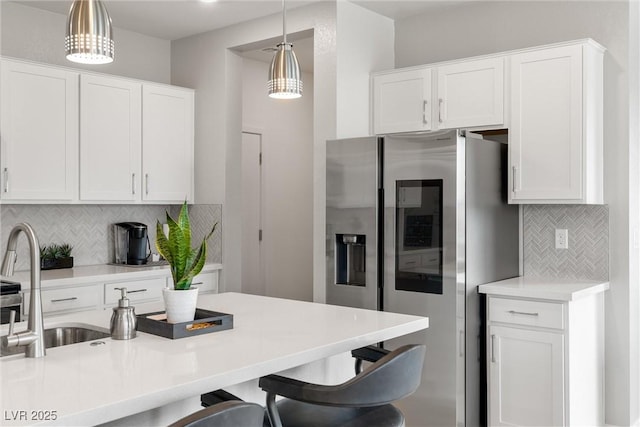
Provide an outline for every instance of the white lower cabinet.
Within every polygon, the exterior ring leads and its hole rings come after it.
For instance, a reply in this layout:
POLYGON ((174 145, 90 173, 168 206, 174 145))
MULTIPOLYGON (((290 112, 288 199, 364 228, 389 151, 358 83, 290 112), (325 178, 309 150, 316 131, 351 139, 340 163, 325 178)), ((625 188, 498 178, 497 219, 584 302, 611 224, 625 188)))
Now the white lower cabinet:
POLYGON ((596 294, 574 300, 557 301, 517 298, 489 295, 487 303, 487 349, 488 425, 493 426, 592 426, 603 425, 603 303, 602 294, 596 294))
POLYGON ((490 426, 564 426, 564 377, 563 360, 564 338, 561 333, 535 331, 501 326, 490 326, 489 331, 492 350, 492 357, 490 365, 490 426))
MULTIPOLYGON (((135 279, 118 280, 117 275, 113 275, 113 281, 105 282, 104 280, 74 286, 69 284, 63 287, 43 288, 41 292, 43 312, 47 316, 64 314, 75 311, 81 311, 101 309, 110 309, 116 306, 121 295, 119 288, 126 287, 128 297, 132 305, 162 301, 162 289, 172 285, 171 273, 167 270, 160 275, 156 272, 154 277, 147 277, 143 275, 135 279)), ((201 273, 193 278, 193 286, 198 286, 199 294, 218 293, 218 280, 219 270, 210 270, 201 273)), ((30 294, 28 284, 23 284, 23 315, 28 315, 30 294)))

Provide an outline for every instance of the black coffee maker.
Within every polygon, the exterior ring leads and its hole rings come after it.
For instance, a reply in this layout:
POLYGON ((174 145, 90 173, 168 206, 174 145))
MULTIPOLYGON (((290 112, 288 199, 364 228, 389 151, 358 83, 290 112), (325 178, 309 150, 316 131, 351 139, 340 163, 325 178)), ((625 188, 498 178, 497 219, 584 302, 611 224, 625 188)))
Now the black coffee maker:
POLYGON ((114 223, 115 246, 115 264, 140 265, 146 264, 151 251, 147 228, 146 224, 135 222, 124 222, 115 224, 114 223))

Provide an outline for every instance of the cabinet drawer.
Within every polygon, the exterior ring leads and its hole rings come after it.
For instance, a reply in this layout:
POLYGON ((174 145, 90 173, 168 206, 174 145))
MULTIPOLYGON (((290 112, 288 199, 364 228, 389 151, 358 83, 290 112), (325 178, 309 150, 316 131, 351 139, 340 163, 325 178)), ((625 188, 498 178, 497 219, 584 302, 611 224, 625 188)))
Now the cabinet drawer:
MULTIPOLYGON (((42 290, 41 293, 43 313, 50 313, 64 311, 73 311, 85 309, 93 309, 101 304, 101 293, 100 286, 85 286, 81 287, 47 290, 42 290)), ((25 291, 24 298, 24 315, 28 314, 29 308, 29 302, 30 293, 25 291)))
POLYGON ((560 329, 564 329, 564 305, 560 303, 554 303, 548 302, 494 298, 489 297, 489 320, 492 322, 501 322, 521 325, 560 329))
MULTIPOLYGON (((198 287, 200 293, 218 293, 218 272, 211 272, 209 273, 202 273, 198 275, 193 278, 192 285, 198 287)), ((171 277, 167 280, 171 281, 171 277)))
POLYGON ((105 284, 105 305, 116 305, 120 298, 121 292, 115 288, 127 287, 127 295, 131 302, 141 301, 158 300, 162 299, 162 290, 165 286, 165 277, 151 279, 122 282, 118 282, 105 284))

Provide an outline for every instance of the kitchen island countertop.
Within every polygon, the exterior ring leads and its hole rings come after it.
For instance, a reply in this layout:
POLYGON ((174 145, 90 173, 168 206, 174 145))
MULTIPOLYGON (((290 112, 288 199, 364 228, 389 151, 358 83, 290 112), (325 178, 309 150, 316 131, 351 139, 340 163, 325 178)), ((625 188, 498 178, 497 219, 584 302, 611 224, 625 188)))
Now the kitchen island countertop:
MULTIPOLYGON (((236 293, 200 295, 198 307, 234 314, 234 329, 174 340, 139 332, 137 338, 126 341, 102 339, 103 345, 93 346, 83 343, 48 349, 45 358, 29 359, 21 355, 4 357, 0 361, 2 425, 95 425, 170 404, 176 401, 346 352, 350 350, 427 328, 429 318, 236 293), (47 411, 55 411, 55 419, 39 420, 47 411)), ((98 310, 45 319, 45 327, 90 324, 107 331, 112 310, 98 310)), ((136 306, 137 314, 163 310, 161 302, 136 306)), ((22 331, 27 327, 25 322, 16 325, 16 331, 22 331)), ((0 333, 7 334, 4 324, 0 333)))

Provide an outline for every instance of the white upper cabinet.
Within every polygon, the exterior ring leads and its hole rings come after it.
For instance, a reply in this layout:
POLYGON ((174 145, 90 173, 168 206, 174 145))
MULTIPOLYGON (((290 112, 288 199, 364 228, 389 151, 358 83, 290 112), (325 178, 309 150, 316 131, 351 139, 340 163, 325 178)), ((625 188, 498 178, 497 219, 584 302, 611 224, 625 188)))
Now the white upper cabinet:
POLYGON ((34 64, 24 61, 2 58, 0 82, 2 90, 0 105, 1 145, 0 202, 7 203, 172 203, 193 202, 194 148, 194 90, 94 73, 77 72, 54 66, 34 64))
POLYGON ((404 70, 375 75, 372 77, 373 93, 373 133, 378 134, 432 130, 431 110, 432 94, 432 71, 428 67, 419 69, 404 70))
POLYGON ((122 79, 90 75, 81 75, 80 120, 80 199, 84 201, 133 201, 140 198, 141 186, 141 83, 122 79))
POLYGON ((145 85, 143 87, 143 137, 142 142, 143 200, 157 202, 173 202, 192 201, 193 195, 193 155, 194 121, 194 92, 190 90, 157 85, 145 85))
POLYGON ((504 123, 504 57, 465 61, 448 65, 437 67, 437 129, 498 125, 504 123))
POLYGON ((504 123, 504 56, 495 58, 462 61, 438 66, 434 65, 417 68, 396 70, 372 75, 373 95, 373 133, 378 134, 436 130, 441 129, 500 125, 504 123))
POLYGON ((17 202, 28 200, 47 202, 69 202, 77 198, 78 112, 78 73, 18 62, 3 60, 1 66, 1 79, 2 93, 0 117, 2 130, 1 149, 1 199, 5 202, 17 202))
POLYGON ((603 47, 590 40, 577 43, 528 51, 512 55, 510 59, 511 77, 511 120, 509 150, 511 172, 509 176, 509 203, 603 203, 603 135, 602 131, 603 103, 603 47))

